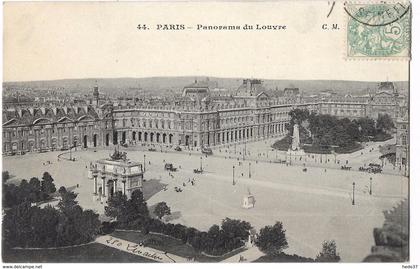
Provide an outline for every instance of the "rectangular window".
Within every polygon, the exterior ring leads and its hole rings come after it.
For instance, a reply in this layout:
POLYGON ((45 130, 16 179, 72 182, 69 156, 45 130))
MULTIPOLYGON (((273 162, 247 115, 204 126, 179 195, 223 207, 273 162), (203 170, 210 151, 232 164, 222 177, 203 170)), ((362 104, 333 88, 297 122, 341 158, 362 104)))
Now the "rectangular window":
POLYGON ((407 139, 405 135, 404 134, 401 138, 402 141, 402 145, 406 145, 407 143, 407 139))

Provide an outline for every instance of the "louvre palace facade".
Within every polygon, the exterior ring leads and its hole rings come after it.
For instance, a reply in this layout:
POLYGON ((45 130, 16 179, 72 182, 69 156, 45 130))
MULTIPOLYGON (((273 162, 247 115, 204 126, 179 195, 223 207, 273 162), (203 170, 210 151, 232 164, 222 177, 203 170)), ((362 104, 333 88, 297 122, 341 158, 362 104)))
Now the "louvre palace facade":
POLYGON ((223 95, 217 94, 210 89, 207 82, 196 82, 185 87, 178 96, 138 102, 130 101, 104 100, 100 98, 98 86, 94 87, 92 97, 83 103, 71 103, 43 102, 28 104, 3 104, 3 154, 11 155, 56 150, 64 150, 74 146, 85 148, 111 146, 115 144, 148 144, 173 147, 178 145, 193 148, 210 147, 248 141, 255 141, 285 135, 289 111, 296 108, 307 109, 314 112, 349 118, 368 117, 376 118, 379 113, 386 113, 396 120, 407 111, 407 98, 399 94, 391 82, 381 82, 374 94, 359 96, 302 96, 297 89, 285 89, 283 96, 271 96, 267 94, 261 80, 245 79, 235 92, 223 95))

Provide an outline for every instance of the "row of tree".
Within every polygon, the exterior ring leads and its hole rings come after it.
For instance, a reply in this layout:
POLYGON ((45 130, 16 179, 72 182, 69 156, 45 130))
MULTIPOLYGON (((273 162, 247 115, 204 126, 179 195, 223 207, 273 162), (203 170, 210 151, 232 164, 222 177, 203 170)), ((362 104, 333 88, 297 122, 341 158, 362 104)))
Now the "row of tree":
POLYGON ((181 240, 183 242, 189 244, 198 251, 203 251, 212 255, 221 255, 244 245, 244 242, 247 238, 252 227, 248 222, 226 218, 222 223, 220 227, 217 225, 212 226, 206 233, 193 228, 178 224, 165 223, 160 219, 165 215, 170 214, 170 208, 163 202, 157 204, 153 213, 159 218, 155 219, 150 216, 146 202, 144 201, 143 194, 140 190, 134 190, 129 199, 120 192, 117 193, 109 199, 108 204, 105 208, 105 214, 110 217, 115 218, 118 228, 127 229, 139 229, 146 233, 151 232, 155 232, 165 234, 181 240))
MULTIPOLYGON (((54 247, 76 245, 91 242, 99 232, 111 233, 112 228, 105 231, 104 225, 100 223, 98 214, 90 210, 83 210, 78 204, 76 194, 61 187, 58 191, 60 200, 55 208, 49 205, 44 207, 34 206, 30 203, 41 201, 46 197, 42 193, 50 195, 56 191, 51 177, 46 171, 43 176, 43 182, 38 182, 36 178, 31 179, 29 183, 23 180, 19 186, 3 184, 4 189, 8 194, 3 196, 5 202, 9 207, 5 211, 3 222, 3 235, 5 247, 54 247)), ((243 246, 248 239, 250 232, 253 228, 249 222, 227 218, 222 221, 221 225, 213 225, 205 232, 179 224, 165 223, 160 219, 164 216, 170 214, 170 209, 165 202, 158 203, 153 212, 159 218, 157 219, 151 217, 145 200, 141 191, 137 190, 132 193, 130 200, 120 192, 111 197, 105 209, 105 214, 115 219, 116 227, 124 229, 138 229, 146 233, 153 232, 165 234, 181 240, 183 243, 191 245, 195 250, 212 255, 222 255, 243 246)), ((285 231, 281 222, 277 222, 272 226, 267 226, 261 229, 256 237, 255 242, 259 249, 269 256, 280 255, 288 246, 285 231)), ((340 261, 334 241, 328 241, 323 243, 323 249, 314 261, 340 261)))
POLYGON ((299 261, 332 262, 339 262, 341 258, 338 253, 336 248, 336 244, 334 240, 324 241, 322 245, 322 249, 317 256, 315 260, 308 258, 302 257, 295 255, 286 255, 283 253, 284 249, 288 248, 288 243, 286 237, 286 233, 281 222, 277 222, 272 226, 266 226, 262 228, 257 236, 256 244, 260 250, 266 254, 269 259, 263 259, 261 260, 278 261, 284 261, 286 257, 291 261, 299 261))
POLYGON ((22 180, 19 185, 11 184, 7 183, 3 180, 3 206, 6 208, 12 207, 20 204, 24 202, 33 203, 37 203, 41 201, 45 201, 51 199, 53 194, 57 191, 52 176, 48 172, 44 172, 41 182, 37 177, 30 178, 29 182, 26 180, 22 180))
MULTIPOLYGON (((137 229, 141 230, 145 233, 153 232, 160 233, 171 236, 180 240, 184 243, 192 246, 195 250, 212 255, 223 255, 235 249, 242 247, 248 239, 250 232, 253 228, 249 222, 239 220, 235 219, 225 218, 220 225, 214 225, 210 227, 208 231, 200 231, 194 228, 185 226, 181 224, 164 223, 161 219, 164 215, 170 214, 170 209, 165 202, 161 202, 156 205, 154 212, 158 219, 152 218, 149 213, 148 208, 141 191, 137 190, 132 193, 130 200, 120 192, 109 199, 108 204, 105 208, 105 215, 115 218, 117 227, 124 229, 137 229)), ((280 254, 289 246, 286 237, 286 233, 281 222, 277 222, 272 226, 267 226, 261 229, 255 238, 255 243, 261 251, 265 253, 269 256, 275 256, 280 254)), ((334 241, 325 241, 322 250, 315 261, 320 261, 335 262, 340 260, 334 241)))
POLYGON ((275 147, 282 150, 287 149, 290 145, 293 132, 293 126, 298 123, 300 134, 300 144, 311 144, 314 148, 331 150, 332 145, 336 147, 335 151, 344 153, 353 149, 357 149, 360 142, 386 140, 392 137, 389 133, 394 127, 393 121, 388 114, 379 114, 377 120, 366 117, 352 120, 345 118, 341 119, 335 116, 311 113, 307 110, 296 109, 289 111, 290 121, 287 127, 289 134, 283 141, 276 144, 275 147))
POLYGON ((64 187, 60 187, 60 194, 61 198, 58 204, 57 208, 48 205, 42 208, 37 206, 32 206, 28 200, 25 200, 19 204, 13 206, 7 210, 3 220, 3 233, 4 243, 6 247, 52 247, 67 246, 87 243, 93 240, 99 230, 100 226, 99 216, 91 210, 83 210, 78 204, 76 200, 77 195, 73 192, 69 192, 64 187))

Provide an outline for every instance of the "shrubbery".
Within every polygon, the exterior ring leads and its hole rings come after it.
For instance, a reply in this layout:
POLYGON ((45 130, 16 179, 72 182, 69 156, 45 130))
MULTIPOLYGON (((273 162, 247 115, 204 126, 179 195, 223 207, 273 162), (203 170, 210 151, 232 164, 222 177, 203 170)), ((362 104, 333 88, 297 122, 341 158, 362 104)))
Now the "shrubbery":
POLYGON ((29 182, 26 180, 22 180, 19 185, 11 184, 3 184, 3 206, 7 208, 18 205, 24 202, 35 203, 48 200, 51 196, 56 190, 55 186, 53 182, 54 180, 48 172, 44 172, 41 182, 37 177, 30 178, 29 182))
POLYGON ((336 249, 336 244, 334 240, 330 240, 332 241, 324 241, 322 245, 322 249, 320 253, 317 256, 315 260, 317 262, 339 262, 341 258, 340 258, 339 254, 336 249))
POLYGON ((25 201, 7 210, 3 220, 3 233, 5 245, 9 247, 53 247, 75 245, 85 243, 92 241, 99 230, 100 225, 99 216, 91 210, 84 210, 79 206, 75 200, 77 195, 72 192, 63 191, 61 195, 61 200, 58 205, 58 209, 48 205, 43 208, 32 206, 29 201, 25 201))
POLYGON ((2 171, 2 179, 3 183, 7 181, 9 178, 10 180, 10 175, 8 171, 2 171))
POLYGON ((372 139, 373 140, 371 141, 380 142, 386 141, 393 138, 393 136, 391 134, 380 132, 381 133, 377 133, 372 139))
POLYGON ((292 142, 293 128, 294 124, 299 124, 300 140, 300 144, 311 144, 304 146, 305 152, 312 153, 320 153, 325 154, 329 153, 333 150, 338 153, 351 153, 361 148, 360 142, 375 141, 384 141, 393 137, 389 132, 395 127, 389 115, 385 114, 379 114, 377 120, 366 117, 352 120, 345 118, 341 119, 336 116, 312 113, 307 110, 294 109, 289 112, 290 122, 287 126, 288 134, 285 138, 273 144, 274 148, 285 151, 289 149, 292 142))
POLYGON ((180 240, 183 242, 188 244, 198 251, 201 251, 211 255, 222 255, 240 247, 244 246, 244 242, 247 240, 251 226, 248 222, 226 218, 222 222, 221 228, 217 225, 213 225, 206 233, 180 224, 164 223, 157 219, 150 219, 148 230, 152 232, 160 233, 171 236, 180 240))
POLYGON ((164 202, 159 202, 156 206, 154 210, 154 214, 160 219, 162 219, 162 217, 166 215, 170 215, 171 213, 171 211, 167 204, 164 202))
MULTIPOLYGON (((142 192, 137 190, 132 193, 131 199, 127 199, 121 192, 111 197, 105 210, 106 215, 115 218, 117 228, 128 229, 137 229, 141 230, 145 233, 152 232, 161 233, 178 239, 190 245, 198 251, 202 251, 211 255, 222 255, 235 249, 243 246, 248 237, 251 227, 250 223, 243 221, 226 218, 222 222, 221 226, 213 225, 208 232, 203 232, 196 229, 179 224, 165 223, 158 219, 151 218, 148 211, 146 202, 144 201, 142 192)), ((106 230, 111 230, 107 224, 106 230)))
POLYGON ((260 232, 257 238, 256 244, 260 250, 268 255, 277 255, 283 252, 283 250, 287 248, 288 244, 285 233, 286 232, 283 228, 283 224, 281 222, 277 222, 272 226, 266 226, 260 230, 260 232))

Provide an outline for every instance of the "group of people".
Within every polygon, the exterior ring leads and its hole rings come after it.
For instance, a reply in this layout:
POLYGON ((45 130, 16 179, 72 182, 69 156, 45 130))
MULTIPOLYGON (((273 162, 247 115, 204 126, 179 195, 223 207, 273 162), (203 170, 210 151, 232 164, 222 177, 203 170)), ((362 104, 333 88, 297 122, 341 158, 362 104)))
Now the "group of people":
MULTIPOLYGON (((190 186, 195 186, 196 182, 196 179, 194 178, 190 179, 190 177, 187 182, 183 182, 182 185, 184 187, 185 187, 190 184, 192 185, 190 186)), ((176 186, 175 188, 174 186, 174 190, 177 192, 181 192, 184 190, 181 188, 176 186)))
POLYGON ((46 165, 50 165, 53 163, 50 161, 46 161, 48 162, 43 162, 44 167, 46 165))

